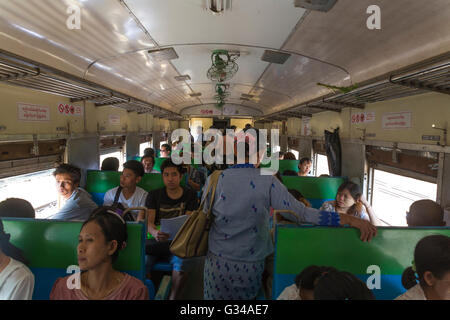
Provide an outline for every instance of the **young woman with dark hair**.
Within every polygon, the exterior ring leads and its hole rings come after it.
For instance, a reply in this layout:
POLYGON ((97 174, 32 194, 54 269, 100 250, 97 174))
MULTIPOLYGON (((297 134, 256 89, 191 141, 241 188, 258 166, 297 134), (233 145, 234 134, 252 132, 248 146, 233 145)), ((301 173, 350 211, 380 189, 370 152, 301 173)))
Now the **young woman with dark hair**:
POLYGON ((117 259, 120 251, 126 247, 127 235, 127 229, 125 221, 109 207, 100 207, 94 211, 88 220, 83 223, 79 236, 77 251, 78 257, 78 264, 81 270, 80 279, 80 288, 68 288, 69 276, 64 278, 59 278, 54 285, 50 297, 51 300, 145 300, 149 299, 149 295, 148 290, 140 280, 125 273, 119 272, 113 268, 113 264, 117 259))
POLYGON ((358 184, 346 180, 346 182, 342 183, 338 189, 335 200, 323 203, 320 209, 322 211, 336 212, 353 216, 369 221, 374 225, 383 225, 376 216, 374 211, 369 203, 365 198, 358 184))
POLYGON ((408 291, 395 299, 397 300, 450 300, 450 237, 443 235, 432 235, 423 238, 416 245, 414 253, 414 260, 411 267, 409 267, 402 273, 402 284, 408 291))
POLYGON ((320 277, 324 275, 329 272, 338 271, 332 267, 327 267, 312 265, 302 270, 295 278, 295 283, 288 287, 287 286, 276 300, 314 300, 314 289, 320 277))
POLYGON ((25 264, 27 264, 27 262, 23 255, 22 251, 9 242, 10 235, 5 232, 2 221, 0 219, 0 300, 30 300, 32 297, 34 286, 34 276, 25 264))

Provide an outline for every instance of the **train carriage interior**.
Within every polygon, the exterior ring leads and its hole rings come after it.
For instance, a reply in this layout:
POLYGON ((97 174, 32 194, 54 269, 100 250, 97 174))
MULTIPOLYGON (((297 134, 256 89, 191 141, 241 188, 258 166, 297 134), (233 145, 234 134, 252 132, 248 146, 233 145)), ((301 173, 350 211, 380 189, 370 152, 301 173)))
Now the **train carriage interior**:
MULTIPOLYGON (((302 199, 318 212, 332 202, 338 213, 340 186, 350 181, 360 187, 359 197, 374 210, 366 209, 369 223, 376 225, 377 234, 370 243, 361 242, 356 228, 288 224, 272 209, 266 235, 272 235, 274 253, 265 268, 255 299, 276 300, 285 288, 293 284, 298 273, 311 265, 330 266, 352 273, 368 286, 376 299, 392 300, 407 291, 402 284, 402 271, 412 264, 416 242, 430 235, 450 236, 450 142, 448 138, 450 115, 450 8, 449 0, 285 0, 2 0, 0 4, 0 204, 10 198, 26 199, 36 212, 34 218, 17 218, 13 209, 0 209, 0 216, 11 243, 23 251, 35 276, 34 300, 48 299, 56 278, 67 275, 66 267, 77 264, 77 241, 81 226, 80 221, 53 220, 67 201, 55 187, 55 170, 61 163, 70 164, 80 169, 79 185, 98 206, 102 206, 109 190, 121 186, 130 160, 144 163, 148 148, 154 149, 152 173, 146 171, 133 186, 153 195, 161 188, 169 188, 163 170, 168 170, 165 152, 169 146, 172 155, 193 150, 196 144, 202 150, 215 143, 206 133, 209 129, 235 133, 234 152, 239 136, 249 145, 248 130, 255 129, 270 161, 256 165, 262 168, 276 167, 280 183, 288 189, 301 193, 302 199), (432 201, 442 214, 442 225, 412 226, 408 218, 413 204, 420 200, 432 201), (118 158, 118 168, 113 172, 101 170, 104 159, 118 158), (371 284, 372 265, 377 265, 381 286, 371 284), (187 133, 191 143, 177 135, 178 128, 187 133), (304 175, 302 166, 305 159, 310 165, 304 175)), ((149 229, 149 208, 140 222, 126 222, 130 241, 114 267, 143 281, 149 292, 148 299, 170 299, 178 283, 172 262, 160 261, 147 271, 148 241, 159 241, 149 229)), ((197 257, 177 299, 206 300, 205 257, 197 257)), ((191 180, 193 171, 199 172, 198 164, 192 160, 181 175, 179 184, 183 190, 194 190, 197 207, 212 167, 204 163, 205 179, 198 185, 191 180)), ((244 192, 236 199, 251 197, 244 192)))

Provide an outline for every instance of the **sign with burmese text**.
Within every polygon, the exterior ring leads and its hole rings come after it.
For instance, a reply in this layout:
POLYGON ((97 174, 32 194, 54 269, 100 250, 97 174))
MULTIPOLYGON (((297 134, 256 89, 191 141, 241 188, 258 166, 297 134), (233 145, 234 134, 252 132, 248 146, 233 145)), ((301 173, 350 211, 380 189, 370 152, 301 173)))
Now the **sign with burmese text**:
POLYGON ((383 114, 382 119, 382 128, 385 129, 396 129, 411 128, 411 126, 412 112, 400 112, 396 113, 387 113, 383 114))
POLYGON ((18 103, 18 120, 23 121, 50 121, 50 108, 47 106, 42 106, 31 104, 22 103, 18 103))

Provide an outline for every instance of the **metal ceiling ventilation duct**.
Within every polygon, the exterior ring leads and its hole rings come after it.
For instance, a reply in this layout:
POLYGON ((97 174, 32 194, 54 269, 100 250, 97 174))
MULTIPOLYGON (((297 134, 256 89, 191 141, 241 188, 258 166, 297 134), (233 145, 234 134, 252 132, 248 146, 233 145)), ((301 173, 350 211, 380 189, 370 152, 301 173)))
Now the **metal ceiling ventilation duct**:
POLYGON ((220 15, 224 13, 226 11, 231 11, 232 7, 232 0, 205 0, 206 2, 205 6, 208 11, 215 15, 220 15))
POLYGON ((282 64, 284 64, 286 61, 291 55, 286 53, 269 50, 265 50, 263 55, 261 58, 261 60, 271 63, 282 64))
POLYGON ((180 81, 184 81, 191 80, 191 77, 188 75, 181 75, 173 77, 176 79, 174 80, 180 81))
POLYGON ((300 7, 309 10, 319 11, 323 12, 327 12, 336 4, 337 0, 294 0, 294 6, 296 7, 300 7))
POLYGON ((176 59, 180 58, 179 57, 176 52, 172 47, 168 48, 152 50, 149 50, 148 53, 150 57, 157 61, 166 61, 176 59))

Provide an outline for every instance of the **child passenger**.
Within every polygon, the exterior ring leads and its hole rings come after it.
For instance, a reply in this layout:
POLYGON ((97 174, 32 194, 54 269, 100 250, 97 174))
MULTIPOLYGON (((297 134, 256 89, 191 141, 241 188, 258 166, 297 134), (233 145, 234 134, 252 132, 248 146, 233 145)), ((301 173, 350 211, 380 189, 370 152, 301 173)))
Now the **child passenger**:
POLYGON ((109 207, 100 207, 94 211, 89 219, 83 223, 79 236, 77 251, 78 257, 78 264, 81 270, 81 274, 79 280, 80 288, 69 288, 68 284, 70 275, 64 278, 58 278, 55 283, 50 294, 50 300, 149 300, 148 288, 138 279, 127 274, 118 271, 113 268, 113 264, 117 259, 120 251, 126 247, 127 235, 127 227, 125 221, 109 207))
POLYGON ((409 267, 402 273, 402 284, 408 291, 395 299, 398 300, 450 300, 450 237, 443 235, 430 235, 420 240, 415 247, 414 256, 414 260, 411 267, 409 267))

